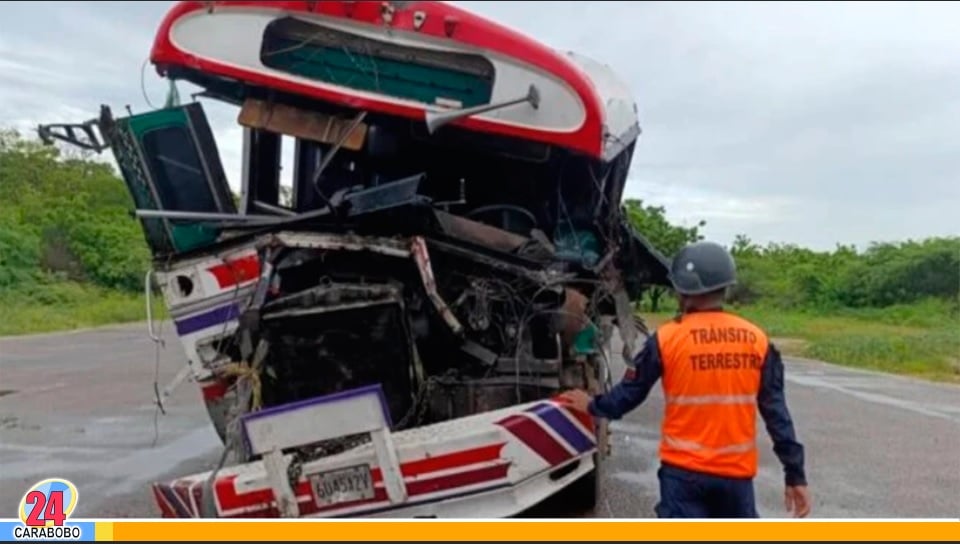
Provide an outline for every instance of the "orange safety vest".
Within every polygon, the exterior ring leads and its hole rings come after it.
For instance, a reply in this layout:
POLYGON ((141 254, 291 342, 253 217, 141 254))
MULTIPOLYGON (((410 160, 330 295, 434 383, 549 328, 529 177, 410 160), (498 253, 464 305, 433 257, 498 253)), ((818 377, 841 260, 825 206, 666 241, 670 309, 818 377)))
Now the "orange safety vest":
POLYGON ((757 401, 762 369, 768 348, 768 338, 761 329, 742 318, 722 311, 700 311, 683 315, 682 319, 664 324, 656 332, 663 369, 662 383, 665 397, 665 414, 663 422, 660 455, 662 461, 685 469, 733 478, 753 478, 757 470, 756 425, 757 401))

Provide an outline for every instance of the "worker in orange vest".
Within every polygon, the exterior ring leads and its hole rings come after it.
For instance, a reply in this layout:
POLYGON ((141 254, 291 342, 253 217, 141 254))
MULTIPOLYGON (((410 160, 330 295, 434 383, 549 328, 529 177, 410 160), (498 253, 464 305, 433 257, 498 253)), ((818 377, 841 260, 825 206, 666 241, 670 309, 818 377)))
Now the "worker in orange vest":
POLYGON ((700 241, 683 248, 673 260, 669 277, 679 298, 680 312, 674 320, 662 326, 649 337, 621 382, 605 394, 592 398, 581 389, 563 394, 569 406, 601 418, 618 419, 641 404, 660 377, 666 401, 659 448, 660 501, 655 508, 658 518, 728 518, 757 517, 753 481, 757 471, 756 414, 759 410, 785 473, 785 506, 796 518, 809 515, 811 502, 805 479, 803 446, 797 441, 784 393, 784 367, 778 351, 759 327, 723 309, 726 290, 736 282, 736 267, 733 258, 721 245, 700 241))

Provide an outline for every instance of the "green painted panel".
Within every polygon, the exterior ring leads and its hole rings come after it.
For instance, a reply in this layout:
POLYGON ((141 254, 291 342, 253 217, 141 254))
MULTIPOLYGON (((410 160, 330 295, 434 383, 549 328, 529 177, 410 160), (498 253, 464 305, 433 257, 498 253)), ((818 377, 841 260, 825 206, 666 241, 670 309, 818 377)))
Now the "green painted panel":
POLYGON ((599 330, 593 323, 589 323, 586 327, 576 334, 573 343, 573 353, 576 355, 590 355, 598 353, 599 339, 599 330))
POLYGON ((301 76, 350 88, 431 104, 435 104, 437 98, 459 100, 465 108, 489 103, 492 95, 492 82, 482 77, 458 71, 350 53, 341 49, 305 46, 294 41, 278 40, 275 51, 262 60, 266 66, 301 76))
POLYGON ((126 120, 130 128, 139 139, 142 135, 151 130, 172 125, 177 125, 186 126, 188 122, 184 109, 180 107, 158 110, 130 117, 126 120))
POLYGON ((202 223, 187 222, 171 224, 171 229, 173 236, 173 242, 178 252, 182 252, 191 250, 214 243, 219 235, 219 230, 216 229, 202 223))
MULTIPOLYGON (((131 141, 136 143, 136 150, 131 150, 124 146, 114 146, 114 153, 124 157, 117 157, 124 178, 138 208, 153 210, 161 208, 150 189, 157 184, 171 184, 170 180, 154 178, 146 165, 141 170, 141 176, 122 166, 141 161, 137 153, 146 153, 144 146, 143 137, 153 131, 175 127, 186 127, 190 124, 184 107, 173 107, 140 114, 117 120, 118 132, 127 134, 131 141)), ((163 227, 164 221, 160 219, 141 219, 148 242, 155 252, 184 252, 215 242, 219 234, 218 230, 202 223, 181 221, 169 223, 171 235, 169 241, 163 227)))
MULTIPOLYGON (((142 169, 133 169, 129 167, 140 163, 139 152, 139 145, 132 148, 125 143, 136 142, 128 119, 121 119, 116 122, 117 135, 125 135, 112 145, 112 150, 119 167, 121 174, 132 197, 136 208, 147 210, 157 210, 159 207, 151 191, 153 182, 148 172, 142 169)), ((173 250, 173 243, 169 239, 162 219, 140 218, 145 238, 153 253, 165 253, 173 250)))

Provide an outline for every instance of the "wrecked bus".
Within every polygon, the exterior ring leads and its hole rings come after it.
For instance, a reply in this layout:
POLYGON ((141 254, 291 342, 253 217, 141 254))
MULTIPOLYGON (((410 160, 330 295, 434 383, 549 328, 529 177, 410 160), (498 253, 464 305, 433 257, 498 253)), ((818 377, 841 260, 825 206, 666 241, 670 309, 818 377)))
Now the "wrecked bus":
POLYGON ((112 152, 134 201, 153 260, 152 277, 164 300, 215 428, 225 445, 224 457, 213 471, 152 485, 157 505, 165 517, 501 517, 514 515, 555 494, 569 495, 570 504, 588 510, 597 499, 597 471, 609 445, 605 424, 555 403, 550 397, 569 387, 601 392, 611 385, 612 336, 617 331, 629 356, 643 327, 631 305, 647 286, 666 283, 666 260, 627 224, 619 204, 640 129, 632 94, 608 67, 577 54, 560 52, 460 8, 441 2, 186 1, 174 5, 160 25, 149 58, 161 77, 200 86, 203 98, 235 106, 242 131, 242 176, 237 197, 231 191, 203 105, 199 101, 118 117, 106 106, 88 123, 40 126, 41 137, 112 152), (283 137, 294 141, 290 195, 280 186, 283 137))

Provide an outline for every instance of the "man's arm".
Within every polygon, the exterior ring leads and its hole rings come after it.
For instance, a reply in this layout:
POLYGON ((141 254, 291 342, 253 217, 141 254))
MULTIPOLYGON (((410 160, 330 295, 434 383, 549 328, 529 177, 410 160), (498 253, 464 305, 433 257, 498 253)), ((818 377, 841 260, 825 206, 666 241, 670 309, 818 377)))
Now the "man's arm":
POLYGON ((626 377, 606 394, 596 396, 590 403, 588 407, 589 412, 595 416, 610 419, 618 419, 641 404, 645 400, 653 386, 662 375, 662 366, 655 334, 648 337, 643 347, 633 360, 634 367, 636 374, 632 377, 626 377))
POLYGON ((791 486, 806 485, 804 466, 804 447, 797 441, 792 420, 786 404, 784 389, 784 365, 778 350, 771 342, 762 373, 760 389, 758 396, 758 408, 774 445, 774 451, 784 468, 786 485, 791 486))

